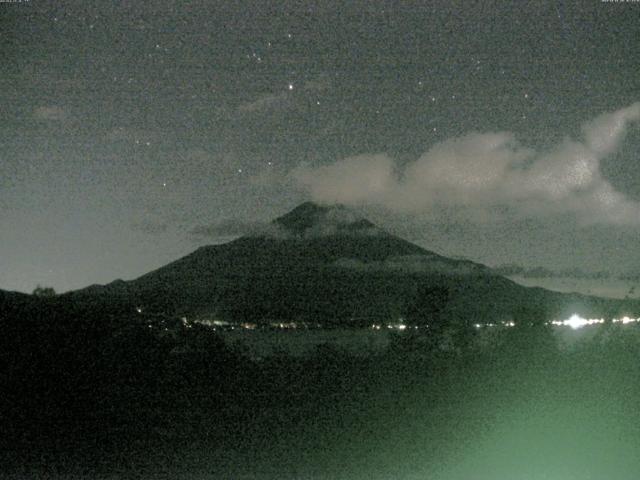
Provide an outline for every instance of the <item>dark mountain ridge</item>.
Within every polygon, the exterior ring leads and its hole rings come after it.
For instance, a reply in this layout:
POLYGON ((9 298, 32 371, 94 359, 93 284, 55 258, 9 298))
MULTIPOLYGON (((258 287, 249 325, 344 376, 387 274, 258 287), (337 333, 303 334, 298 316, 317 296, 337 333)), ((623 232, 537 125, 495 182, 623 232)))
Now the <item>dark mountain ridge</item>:
POLYGON ((320 323, 327 325, 363 325, 378 321, 408 321, 423 324, 436 314, 458 322, 509 321, 517 320, 538 321, 553 318, 565 318, 575 312, 583 315, 612 316, 629 312, 636 304, 575 294, 562 294, 541 289, 524 287, 496 274, 486 266, 471 261, 447 258, 392 235, 345 207, 317 205, 308 201, 273 221, 258 231, 224 244, 201 247, 186 256, 131 281, 116 281, 104 286, 93 286, 63 295, 71 301, 103 308, 137 309, 174 315, 265 323, 281 320, 320 323))

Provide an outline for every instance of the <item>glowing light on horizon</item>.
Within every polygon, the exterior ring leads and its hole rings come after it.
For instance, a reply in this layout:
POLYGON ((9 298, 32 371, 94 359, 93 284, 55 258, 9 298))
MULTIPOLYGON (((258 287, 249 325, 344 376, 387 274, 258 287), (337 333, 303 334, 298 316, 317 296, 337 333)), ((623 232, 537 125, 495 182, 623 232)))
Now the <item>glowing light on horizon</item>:
POLYGON ((613 323, 620 323, 624 324, 633 323, 640 321, 640 318, 631 318, 627 316, 625 316, 619 319, 612 319, 613 323))
MULTIPOLYGON (((573 314, 568 319, 562 320, 555 320, 544 323, 547 325, 570 327, 571 329, 576 330, 586 326, 603 324, 607 321, 603 318, 585 318, 577 314, 573 314)), ((510 328, 515 327, 516 323, 513 321, 504 321, 497 324, 495 323, 476 323, 472 326, 477 329, 500 326, 510 328)), ((611 323, 619 323, 625 325, 632 323, 640 323, 640 318, 634 318, 627 316, 610 319, 611 323)))
MULTIPOLYGON (((552 325, 559 326, 568 326, 575 330, 583 327, 593 325, 600 324, 604 324, 605 322, 604 318, 594 319, 590 319, 584 318, 574 313, 569 319, 559 321, 557 320, 550 322, 552 325)), ((635 323, 640 322, 640 318, 632 318, 625 316, 621 318, 615 318, 610 321, 613 323, 620 323, 624 324, 635 323)))
POLYGON ((567 320, 565 320, 564 324, 567 325, 573 329, 577 329, 589 324, 589 320, 586 319, 574 314, 567 320))
POLYGON ((558 326, 568 326, 575 330, 589 325, 600 324, 604 323, 604 319, 590 319, 584 318, 574 313, 570 318, 565 320, 559 321, 552 321, 551 324, 558 326))

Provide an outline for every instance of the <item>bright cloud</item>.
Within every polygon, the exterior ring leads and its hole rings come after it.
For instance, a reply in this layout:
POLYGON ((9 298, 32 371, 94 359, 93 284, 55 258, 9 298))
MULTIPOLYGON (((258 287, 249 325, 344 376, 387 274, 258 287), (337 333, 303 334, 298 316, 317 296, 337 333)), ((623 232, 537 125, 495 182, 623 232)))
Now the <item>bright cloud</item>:
POLYGON ((401 168, 389 156, 381 154, 350 157, 330 165, 314 168, 300 167, 291 174, 317 201, 353 205, 381 205, 396 211, 419 212, 449 206, 459 207, 476 214, 474 218, 486 218, 486 214, 502 206, 532 216, 572 213, 581 221, 626 224, 640 223, 640 204, 627 198, 601 176, 600 160, 618 148, 629 126, 640 119, 640 102, 618 111, 601 115, 583 126, 581 140, 566 139, 548 151, 536 151, 520 144, 511 132, 473 133, 437 144, 415 161, 401 168))
POLYGON ((322 201, 332 203, 342 203, 348 205, 372 203, 385 203, 387 195, 398 187, 394 172, 394 160, 388 156, 383 154, 376 155, 366 155, 351 157, 330 165, 319 167, 315 169, 304 167, 298 168, 293 172, 293 176, 296 181, 308 188, 313 198, 322 201))

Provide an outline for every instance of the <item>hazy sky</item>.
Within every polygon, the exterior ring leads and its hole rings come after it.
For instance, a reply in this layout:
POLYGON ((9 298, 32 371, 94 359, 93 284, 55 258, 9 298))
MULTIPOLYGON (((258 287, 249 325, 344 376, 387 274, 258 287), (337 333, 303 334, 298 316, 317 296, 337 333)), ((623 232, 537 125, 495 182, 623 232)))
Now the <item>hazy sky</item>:
POLYGON ((30 1, 0 4, 0 289, 31 291, 38 282, 62 291, 121 278, 131 279, 206 244, 224 241, 307 200, 338 201, 361 208, 377 223, 441 254, 466 257, 492 265, 510 262, 531 266, 640 272, 640 103, 640 4, 587 1, 528 2, 456 1, 437 2, 225 1, 30 1))

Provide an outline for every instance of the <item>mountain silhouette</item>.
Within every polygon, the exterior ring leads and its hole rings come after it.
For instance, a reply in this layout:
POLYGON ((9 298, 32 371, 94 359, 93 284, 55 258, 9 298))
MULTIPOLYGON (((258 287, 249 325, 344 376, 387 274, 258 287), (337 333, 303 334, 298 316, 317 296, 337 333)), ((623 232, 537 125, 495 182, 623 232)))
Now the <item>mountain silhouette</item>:
POLYGON ((124 308, 191 317, 268 323, 282 320, 337 325, 369 325, 376 322, 401 321, 427 323, 437 314, 455 322, 539 321, 551 318, 565 318, 574 312, 586 315, 615 315, 629 306, 618 301, 575 294, 563 294, 539 288, 523 287, 495 273, 489 267, 467 260, 449 258, 432 252, 387 232, 346 207, 321 205, 306 202, 254 232, 224 244, 201 247, 188 255, 131 281, 116 281, 104 286, 96 285, 65 295, 74 302, 89 303, 104 309, 114 305, 124 308))

